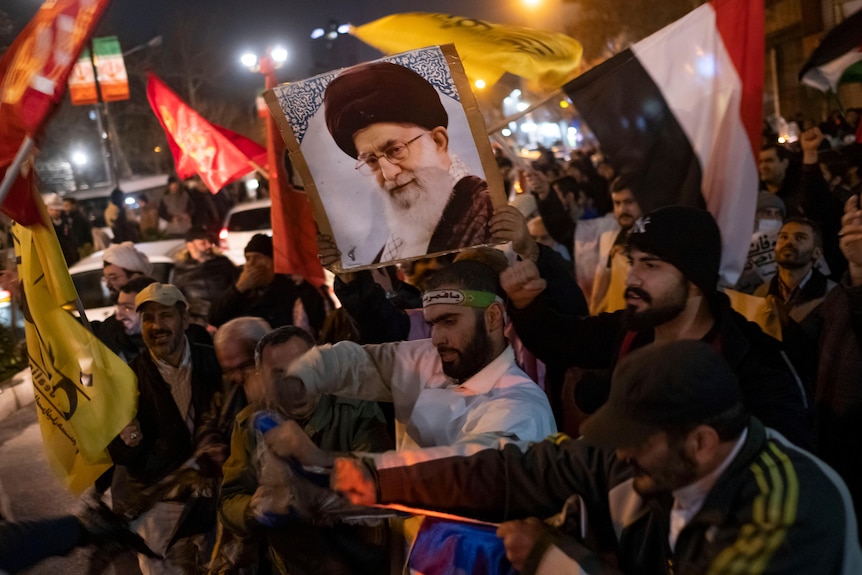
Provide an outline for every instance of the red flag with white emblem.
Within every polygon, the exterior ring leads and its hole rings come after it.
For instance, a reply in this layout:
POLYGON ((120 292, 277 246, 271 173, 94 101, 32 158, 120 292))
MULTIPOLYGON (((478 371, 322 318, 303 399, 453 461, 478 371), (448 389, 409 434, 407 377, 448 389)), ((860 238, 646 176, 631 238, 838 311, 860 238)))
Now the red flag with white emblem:
POLYGON ((266 158, 266 150, 249 139, 210 123, 187 104, 163 82, 153 74, 149 74, 147 93, 151 107, 165 131, 175 162, 176 171, 179 177, 186 178, 198 173, 211 192, 216 193, 227 184, 254 170, 258 160, 266 158))
MULTIPOLYGON (((0 59, 0 176, 4 176, 27 137, 35 137, 49 113, 62 97, 73 66, 110 0, 55 0, 44 3, 34 17, 0 59)), ((41 220, 28 184, 16 183, 0 206, 7 215, 24 225, 33 225, 41 220)))

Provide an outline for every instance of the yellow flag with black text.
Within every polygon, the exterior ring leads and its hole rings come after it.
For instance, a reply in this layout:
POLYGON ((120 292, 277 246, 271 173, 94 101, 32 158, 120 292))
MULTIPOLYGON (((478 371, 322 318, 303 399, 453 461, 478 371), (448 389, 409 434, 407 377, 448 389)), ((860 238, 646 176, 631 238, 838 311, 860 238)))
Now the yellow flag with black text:
POLYGON ((137 407, 137 380, 131 369, 84 327, 72 313, 77 294, 62 255, 53 226, 48 225, 44 206, 39 202, 43 223, 25 227, 15 223, 13 230, 21 284, 27 348, 41 432, 49 463, 71 491, 78 495, 111 466, 111 460, 105 448, 134 417, 137 407))
POLYGON ((559 87, 574 77, 579 68, 583 49, 578 41, 564 34, 536 30, 524 27, 496 24, 481 20, 437 13, 416 12, 391 15, 358 27, 351 27, 350 33, 388 55, 434 45, 454 43, 467 75, 474 86, 479 80, 490 86, 507 72, 529 79, 549 88, 559 87))

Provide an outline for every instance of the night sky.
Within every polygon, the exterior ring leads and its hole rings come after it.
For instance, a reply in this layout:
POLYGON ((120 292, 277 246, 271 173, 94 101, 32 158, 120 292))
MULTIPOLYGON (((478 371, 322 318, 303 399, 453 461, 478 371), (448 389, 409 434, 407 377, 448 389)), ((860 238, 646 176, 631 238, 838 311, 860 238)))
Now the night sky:
MULTIPOLYGON (((407 0, 308 0, 291 1, 259 0, 234 1, 215 0, 113 0, 95 36, 115 34, 120 37, 121 46, 126 50, 166 31, 174 20, 182 16, 189 34, 194 38, 201 32, 196 27, 196 15, 218 27, 219 49, 238 76, 246 73, 238 63, 239 54, 246 49, 261 51, 268 45, 279 43, 285 46, 291 54, 290 60, 280 74, 285 79, 299 79, 307 75, 310 50, 310 33, 314 28, 323 27, 331 20, 359 25, 393 13, 421 11, 453 13, 461 16, 485 19, 493 22, 551 28, 559 27, 559 18, 554 17, 561 0, 543 0, 538 8, 528 8, 523 0, 435 0, 431 1, 407 0)), ((22 27, 42 3, 38 0, 13 0, 3 8, 14 20, 18 28, 22 27)), ((374 59, 381 56, 376 50, 365 48, 360 60, 374 59)))
MULTIPOLYGON (((331 21, 361 25, 391 14, 411 12, 439 12, 498 23, 561 31, 560 6, 564 0, 538 0, 541 4, 532 8, 523 0, 303 0, 113 0, 95 32, 94 37, 117 35, 124 52, 160 35, 165 39, 160 47, 143 49, 126 57, 133 99, 111 105, 115 120, 124 129, 137 135, 124 140, 140 143, 138 154, 126 150, 126 155, 144 162, 150 157, 140 155, 140 150, 148 147, 161 131, 144 98, 145 70, 152 71, 188 102, 189 85, 197 82, 198 103, 211 107, 199 108, 208 119, 257 140, 262 137, 254 108, 255 97, 263 90, 263 78, 240 65, 240 55, 247 51, 262 53, 268 46, 281 45, 290 52, 286 65, 276 73, 280 82, 295 81, 351 63, 322 64, 313 71, 311 32, 316 28, 325 28, 331 21), (190 39, 194 48, 200 47, 207 53, 190 66, 179 65, 185 52, 178 47, 177 37, 190 39), (184 71, 191 70, 194 78, 184 71)), ((90 128, 89 108, 70 104, 65 96, 55 119, 49 123, 42 143, 42 159, 64 160, 71 142, 76 147, 87 148, 95 144, 89 140, 98 132, 90 128)), ((0 0, 0 7, 13 21, 16 34, 26 25, 42 4, 42 0, 0 0)), ((346 54, 356 53, 356 62, 381 58, 380 52, 350 37, 346 54)), ((155 169, 147 166, 131 167, 133 171, 155 169)))

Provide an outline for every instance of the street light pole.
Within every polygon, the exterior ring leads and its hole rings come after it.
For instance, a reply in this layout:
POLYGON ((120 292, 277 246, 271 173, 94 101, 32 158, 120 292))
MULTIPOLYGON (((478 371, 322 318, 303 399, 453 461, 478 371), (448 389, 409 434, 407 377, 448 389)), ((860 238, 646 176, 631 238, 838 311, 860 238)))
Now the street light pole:
MULTIPOLYGON (((109 135, 109 139, 113 142, 112 157, 112 162, 116 177, 116 186, 119 187, 121 176, 128 177, 133 175, 127 156, 120 140, 120 133, 112 116, 107 102, 103 102, 106 128, 109 135)), ((129 55, 145 49, 159 47, 162 45, 162 36, 158 35, 121 53, 124 59, 129 55)))
MULTIPOLYGON (((278 193, 279 187, 278 165, 281 159, 277 157, 275 137, 276 137, 276 128, 274 120, 271 114, 266 114, 265 119, 267 158, 269 167, 269 182, 270 197, 274 193, 278 193)), ((264 76, 265 80, 265 90, 270 90, 275 87, 278 83, 275 71, 276 69, 276 64, 270 54, 268 53, 260 57, 259 70, 264 76)))
MULTIPOLYGON (((93 109, 98 132, 105 172, 106 183, 119 187, 121 175, 131 176, 131 169, 120 140, 119 132, 112 117, 108 103, 100 99, 99 103, 93 105, 93 109), (120 165, 123 169, 121 174, 120 165)), ((162 42, 162 36, 158 35, 143 43, 126 50, 120 55, 124 58, 143 49, 161 46, 162 42)))
POLYGON ((163 36, 159 35, 152 38, 146 42, 141 44, 122 52, 122 56, 125 57, 129 55, 145 48, 161 46, 162 42, 162 37, 163 36))
MULTIPOLYGON (((264 54, 259 57, 251 52, 244 53, 240 59, 241 63, 252 71, 261 73, 265 80, 265 90, 270 90, 278 84, 276 69, 282 66, 288 58, 288 51, 279 45, 266 50, 264 54)), ((269 166, 267 177, 271 196, 278 193, 279 188, 279 167, 283 161, 279 153, 283 149, 276 143, 276 137, 279 137, 274 120, 271 114, 264 114, 266 137, 267 159, 269 166)))

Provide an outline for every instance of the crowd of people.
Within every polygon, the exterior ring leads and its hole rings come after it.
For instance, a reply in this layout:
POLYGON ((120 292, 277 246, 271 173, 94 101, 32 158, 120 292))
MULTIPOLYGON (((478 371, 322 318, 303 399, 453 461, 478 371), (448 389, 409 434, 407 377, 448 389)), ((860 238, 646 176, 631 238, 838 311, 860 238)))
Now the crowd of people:
POLYGON ((92 253, 126 241, 136 242, 185 237, 191 228, 204 228, 210 231, 210 239, 214 240, 228 211, 235 203, 234 195, 227 187, 213 195, 197 175, 181 182, 176 176, 170 176, 164 194, 154 202, 146 193, 130 196, 138 205, 133 209, 127 203, 127 195, 117 187, 110 193, 108 203, 103 213, 84 213, 75 197, 71 195, 48 194, 44 197, 47 210, 56 231, 66 263, 70 266, 92 253), (104 220, 104 226, 98 225, 104 220))
MULTIPOLYGON (((186 244, 169 285, 154 281, 147 258, 130 241, 114 244, 104 252, 104 279, 117 304, 115 316, 94 325, 95 334, 133 367, 140 393, 136 415, 108 447, 115 465, 93 488, 132 526, 151 552, 136 547, 141 573, 360 573, 435 572, 414 551, 440 524, 367 507, 392 502, 497 523, 497 554, 467 534, 452 535, 436 554, 497 557, 487 572, 558 573, 861 573, 862 565, 857 519, 862 508, 862 464, 855 452, 862 408, 857 383, 862 363, 862 180, 862 144, 846 143, 833 122, 804 130, 797 146, 775 145, 765 133, 750 262, 735 286, 719 285, 722 233, 709 212, 694 206, 666 206, 643 214, 636 176, 594 150, 578 150, 564 163, 548 152, 530 165, 501 154, 497 160, 511 199, 494 210, 487 225, 498 248, 480 247, 384 268, 337 273, 333 289, 341 307, 323 290, 296 276, 275 273, 272 237, 256 234, 245 247, 246 263, 240 270, 215 250, 206 226, 193 219, 180 186, 167 193, 158 214, 186 244), (739 305, 742 297, 762 302, 779 327, 769 335, 764 318, 739 305)), ((318 237, 321 263, 328 267, 341 257, 331 236, 318 237)))

